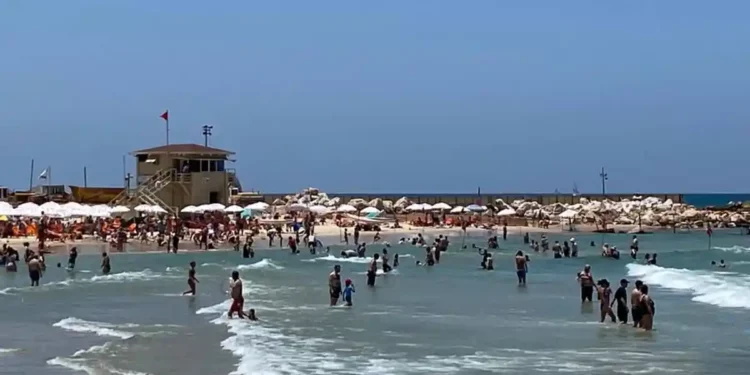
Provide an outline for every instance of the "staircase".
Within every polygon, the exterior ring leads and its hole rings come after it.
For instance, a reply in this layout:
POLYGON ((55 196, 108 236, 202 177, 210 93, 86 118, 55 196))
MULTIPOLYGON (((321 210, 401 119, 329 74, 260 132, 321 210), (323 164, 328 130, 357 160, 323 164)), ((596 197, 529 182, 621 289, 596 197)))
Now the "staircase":
POLYGON ((138 185, 134 190, 133 194, 128 194, 128 190, 125 189, 113 199, 109 203, 110 206, 121 205, 129 207, 133 207, 139 204, 145 204, 159 206, 163 208, 172 214, 177 214, 174 208, 170 206, 158 197, 157 193, 171 183, 176 173, 175 169, 163 169, 150 177, 138 185))

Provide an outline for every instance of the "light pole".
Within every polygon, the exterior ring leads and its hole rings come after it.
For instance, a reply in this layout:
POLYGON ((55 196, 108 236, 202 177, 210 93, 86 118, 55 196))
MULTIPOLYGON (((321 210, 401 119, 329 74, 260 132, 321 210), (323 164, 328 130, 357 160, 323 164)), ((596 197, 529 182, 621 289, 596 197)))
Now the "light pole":
POLYGON ((606 182, 608 179, 608 175, 605 171, 604 167, 602 167, 601 172, 599 175, 601 179, 602 187, 602 196, 605 196, 606 194, 606 182))
POLYGON ((204 146, 208 147, 208 140, 212 133, 213 126, 211 125, 203 125, 202 128, 202 133, 204 137, 204 146))

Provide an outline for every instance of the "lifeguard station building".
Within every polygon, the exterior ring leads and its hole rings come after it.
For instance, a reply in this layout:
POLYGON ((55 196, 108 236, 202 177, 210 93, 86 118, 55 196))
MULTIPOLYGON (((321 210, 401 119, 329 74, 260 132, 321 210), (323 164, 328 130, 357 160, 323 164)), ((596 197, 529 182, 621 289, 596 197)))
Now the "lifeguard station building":
POLYGON ((227 204, 233 192, 242 191, 234 169, 226 167, 227 163, 232 162, 229 158, 234 152, 195 144, 173 144, 136 151, 131 153, 136 159, 136 188, 126 189, 109 203, 116 205, 134 206, 141 204, 158 205, 172 213, 177 213, 183 206, 213 203, 227 204))

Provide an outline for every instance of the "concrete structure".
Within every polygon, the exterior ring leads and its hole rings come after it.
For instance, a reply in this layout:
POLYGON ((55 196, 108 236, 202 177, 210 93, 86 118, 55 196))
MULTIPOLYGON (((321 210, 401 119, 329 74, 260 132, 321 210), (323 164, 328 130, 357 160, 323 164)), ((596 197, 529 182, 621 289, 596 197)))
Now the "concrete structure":
POLYGON ((226 205, 229 201, 232 190, 240 190, 239 182, 236 177, 234 169, 225 168, 233 152, 194 144, 173 144, 135 151, 131 153, 136 159, 136 188, 126 190, 110 203, 115 204, 123 204, 132 206, 143 203, 159 205, 174 213, 188 205, 198 205, 210 203, 220 203, 226 205))

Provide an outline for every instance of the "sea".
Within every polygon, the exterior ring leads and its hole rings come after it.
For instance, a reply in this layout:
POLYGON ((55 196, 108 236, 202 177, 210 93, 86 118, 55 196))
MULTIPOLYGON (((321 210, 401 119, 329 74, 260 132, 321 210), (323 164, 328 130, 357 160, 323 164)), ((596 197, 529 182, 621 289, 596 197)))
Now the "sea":
MULTIPOLYGON (((366 259, 344 259, 339 252, 350 247, 330 242, 330 253, 293 255, 287 250, 258 250, 254 259, 244 259, 234 251, 209 251, 174 254, 158 253, 112 253, 112 274, 99 274, 100 254, 84 249, 73 272, 55 266, 66 261, 65 256, 48 256, 49 267, 39 287, 31 288, 23 265, 17 274, 0 271, 0 374, 179 374, 183 375, 260 374, 529 374, 570 373, 601 374, 744 374, 750 353, 750 238, 738 229, 716 230, 710 239, 704 231, 666 232, 640 235, 641 257, 635 262, 626 255, 632 235, 564 233, 548 235, 551 241, 564 241, 576 236, 581 257, 560 259, 531 251, 527 287, 518 287, 512 258, 517 250, 528 250, 516 230, 494 251, 495 271, 482 271, 476 246, 485 246, 490 232, 472 237, 451 234, 451 246, 434 268, 415 264, 424 258, 424 249, 391 240, 390 255, 400 254, 400 266, 390 274, 378 276, 375 288, 365 286, 366 259), (581 304, 575 275, 589 263, 595 279, 607 278, 615 287, 621 278, 649 284, 656 309, 654 331, 646 332, 627 325, 599 322, 598 302, 581 304), (255 308, 259 322, 226 318, 228 277, 237 269, 245 283, 246 309, 255 308), (342 266, 342 277, 352 279, 356 289, 352 307, 328 307, 327 275, 337 263, 342 266), (194 298, 183 296, 189 261, 197 265, 198 293, 194 298), (600 245, 605 242, 624 250, 620 260, 600 257, 600 245), (643 265, 644 253, 658 253, 658 266, 643 265), (723 270, 710 265, 722 258, 729 266, 723 270)), ((384 244, 370 244, 367 252, 381 251, 384 244)))

